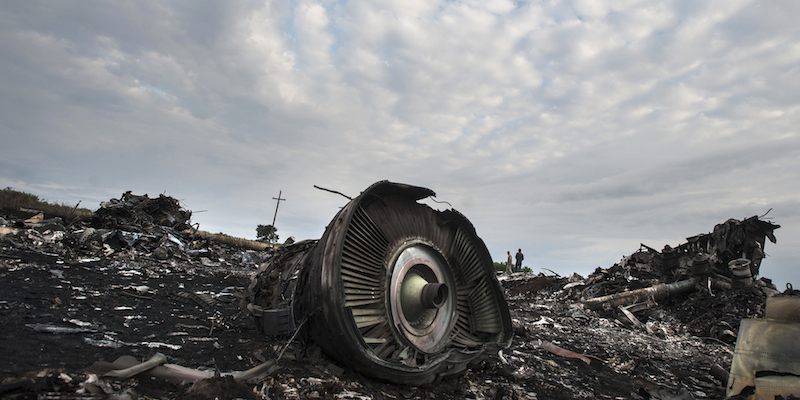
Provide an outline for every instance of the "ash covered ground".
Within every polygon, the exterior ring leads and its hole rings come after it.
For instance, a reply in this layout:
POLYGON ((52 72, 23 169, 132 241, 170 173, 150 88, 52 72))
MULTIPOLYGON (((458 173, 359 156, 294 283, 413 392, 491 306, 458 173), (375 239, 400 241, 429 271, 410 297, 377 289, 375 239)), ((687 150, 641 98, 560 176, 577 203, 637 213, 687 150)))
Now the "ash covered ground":
POLYGON ((104 215, 69 223, 44 217, 30 221, 34 211, 2 210, 0 223, 7 228, 0 240, 0 332, 0 397, 17 399, 40 398, 192 399, 213 398, 291 399, 304 398, 343 399, 573 399, 577 398, 638 399, 724 399, 725 385, 711 368, 729 369, 740 319, 763 317, 766 295, 778 293, 767 279, 757 280, 753 286, 718 291, 694 290, 652 302, 635 314, 641 325, 621 317, 616 308, 593 311, 579 304, 586 291, 601 295, 639 288, 658 282, 658 278, 634 279, 622 264, 599 270, 588 277, 520 273, 500 277, 514 324, 514 338, 511 347, 489 356, 463 373, 428 386, 415 387, 381 382, 340 367, 302 336, 271 338, 258 333, 250 317, 240 314, 238 294, 250 283, 250 277, 270 253, 221 244, 184 231, 188 217, 168 198, 150 211, 144 205, 155 199, 122 198, 104 215), (274 360, 276 367, 256 382, 239 382, 225 376, 182 385, 154 377, 112 378, 93 375, 91 365, 100 360, 111 362, 125 355, 144 361, 158 353, 165 354, 168 363, 215 372, 243 371, 274 360), (139 210, 126 208, 133 200, 139 210))

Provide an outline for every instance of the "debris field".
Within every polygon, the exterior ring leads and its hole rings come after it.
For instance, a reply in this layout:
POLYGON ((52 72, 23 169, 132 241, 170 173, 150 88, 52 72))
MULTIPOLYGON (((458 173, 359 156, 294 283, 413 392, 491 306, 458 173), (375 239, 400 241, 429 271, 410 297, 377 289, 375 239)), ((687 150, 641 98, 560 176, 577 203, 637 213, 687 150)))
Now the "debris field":
POLYGON ((171 197, 150 198, 129 193, 103 204, 92 216, 67 221, 42 215, 35 210, 0 209, 0 338, 0 397, 12 399, 202 399, 225 398, 264 399, 567 399, 722 399, 741 319, 764 317, 766 297, 800 295, 790 287, 780 292, 766 277, 757 278, 766 238, 773 242, 778 225, 756 218, 725 221, 708 234, 688 238, 686 244, 657 250, 644 246, 608 269, 599 268, 588 276, 520 273, 498 276, 512 317, 514 336, 510 347, 493 354, 461 373, 429 385, 414 386, 386 383, 338 365, 299 330, 293 335, 268 336, 258 330, 251 317, 240 310, 240 300, 258 267, 280 252, 307 242, 257 250, 221 243, 193 232, 190 213, 171 197), (185 366, 185 374, 201 378, 181 381, 148 372, 112 377, 108 372, 152 359, 165 366, 185 366), (686 280, 685 290, 619 302, 615 299, 593 303, 588 300, 686 280), (747 260, 748 274, 738 274, 727 267, 737 260, 747 260))

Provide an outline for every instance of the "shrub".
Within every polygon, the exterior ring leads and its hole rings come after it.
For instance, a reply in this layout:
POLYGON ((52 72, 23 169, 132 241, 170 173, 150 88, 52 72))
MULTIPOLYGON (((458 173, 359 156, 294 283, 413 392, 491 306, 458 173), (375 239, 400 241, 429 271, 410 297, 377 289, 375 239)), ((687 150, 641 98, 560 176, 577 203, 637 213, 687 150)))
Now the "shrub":
POLYGON ((277 229, 272 225, 263 225, 259 224, 256 229, 257 235, 257 241, 265 243, 271 243, 276 242, 280 239, 277 234, 277 229))

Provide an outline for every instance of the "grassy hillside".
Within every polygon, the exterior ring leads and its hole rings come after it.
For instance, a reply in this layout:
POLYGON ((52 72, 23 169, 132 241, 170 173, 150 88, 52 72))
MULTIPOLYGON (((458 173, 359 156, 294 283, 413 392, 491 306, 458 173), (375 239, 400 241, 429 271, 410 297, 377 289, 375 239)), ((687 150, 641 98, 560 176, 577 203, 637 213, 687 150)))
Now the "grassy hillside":
MULTIPOLYGON (((276 245, 230 236, 223 233, 214 234, 209 232, 198 230, 200 231, 194 232, 199 236, 230 245, 235 246, 256 250, 264 250, 268 247, 275 247, 276 245)), ((191 232, 191 230, 187 230, 186 232, 191 232)))
POLYGON ((31 194, 14 190, 8 187, 0 191, 0 207, 17 210, 21 208, 41 211, 45 214, 45 218, 60 217, 64 219, 80 216, 92 215, 92 211, 85 208, 77 208, 73 205, 59 204, 52 203, 41 200, 38 196, 31 194))

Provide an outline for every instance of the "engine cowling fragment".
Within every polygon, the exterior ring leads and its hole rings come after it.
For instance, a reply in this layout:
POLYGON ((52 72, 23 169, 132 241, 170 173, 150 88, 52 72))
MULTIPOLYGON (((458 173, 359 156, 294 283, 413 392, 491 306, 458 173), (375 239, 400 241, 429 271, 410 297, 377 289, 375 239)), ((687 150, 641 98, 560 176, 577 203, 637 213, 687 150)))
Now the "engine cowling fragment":
POLYGON ((261 329, 268 334, 285 334, 286 328, 277 331, 264 324, 264 316, 275 310, 291 310, 291 322, 281 325, 285 327, 302 326, 328 355, 345 365, 367 375, 397 383, 420 384, 429 383, 442 376, 457 373, 492 350, 510 345, 513 332, 508 308, 496 276, 488 250, 470 222, 456 210, 437 211, 417 201, 436 194, 429 189, 384 181, 372 185, 351 201, 335 216, 320 239, 315 242, 305 241, 281 249, 255 276, 243 305, 256 319, 261 329))

